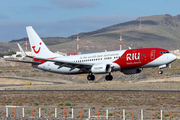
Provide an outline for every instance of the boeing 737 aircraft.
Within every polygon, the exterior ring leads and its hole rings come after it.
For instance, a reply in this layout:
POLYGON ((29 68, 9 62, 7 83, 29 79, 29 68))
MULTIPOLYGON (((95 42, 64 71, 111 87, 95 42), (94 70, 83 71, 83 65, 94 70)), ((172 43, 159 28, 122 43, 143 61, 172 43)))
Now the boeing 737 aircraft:
POLYGON ((158 48, 145 48, 135 49, 121 50, 105 52, 101 52, 88 54, 75 55, 71 56, 63 56, 51 52, 44 43, 31 26, 26 27, 26 28, 29 39, 30 45, 33 55, 34 56, 28 56, 23 50, 19 44, 18 45, 19 48, 22 54, 22 58, 15 62, 20 62, 31 63, 33 67, 46 71, 63 74, 77 74, 90 73, 87 77, 88 80, 95 80, 95 78, 94 74, 109 74, 104 78, 108 81, 112 81, 113 77, 110 72, 119 71, 120 71, 127 75, 140 73, 143 69, 143 68, 158 67, 160 68, 159 73, 161 74, 163 73, 162 68, 168 67, 170 63, 176 60, 178 58, 173 54, 168 51, 169 50, 158 48), (29 57, 33 59, 33 61, 22 61, 20 60, 25 57, 29 57))

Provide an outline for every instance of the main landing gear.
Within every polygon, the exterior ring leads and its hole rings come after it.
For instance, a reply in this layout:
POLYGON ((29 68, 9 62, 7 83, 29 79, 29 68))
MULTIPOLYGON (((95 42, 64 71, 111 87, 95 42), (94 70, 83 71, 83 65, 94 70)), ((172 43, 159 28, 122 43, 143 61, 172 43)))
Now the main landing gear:
POLYGON ((92 75, 88 75, 87 78, 89 81, 94 81, 95 80, 95 76, 91 74, 92 75))
MULTIPOLYGON (((87 76, 88 81, 94 81, 95 80, 95 76, 91 73, 91 74, 87 76)), ((109 75, 106 75, 105 78, 107 81, 111 81, 113 78, 113 77, 110 72, 109 75)))
POLYGON ((107 74, 105 78, 107 81, 111 81, 113 78, 113 77, 110 72, 108 76, 107 74))

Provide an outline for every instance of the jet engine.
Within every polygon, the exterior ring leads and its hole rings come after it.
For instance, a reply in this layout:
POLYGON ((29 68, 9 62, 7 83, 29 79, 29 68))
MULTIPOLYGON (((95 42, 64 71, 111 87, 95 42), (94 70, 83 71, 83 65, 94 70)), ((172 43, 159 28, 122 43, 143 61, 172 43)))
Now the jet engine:
POLYGON ((142 70, 142 68, 137 68, 139 69, 134 69, 122 70, 123 73, 127 75, 133 74, 137 74, 141 72, 142 70))
POLYGON ((111 66, 108 64, 96 64, 92 66, 91 71, 93 74, 100 74, 107 73, 111 72, 111 66))

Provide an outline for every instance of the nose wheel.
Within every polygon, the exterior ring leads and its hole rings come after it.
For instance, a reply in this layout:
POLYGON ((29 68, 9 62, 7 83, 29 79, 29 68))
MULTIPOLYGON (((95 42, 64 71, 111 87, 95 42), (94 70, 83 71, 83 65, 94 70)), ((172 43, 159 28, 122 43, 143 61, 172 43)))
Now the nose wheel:
POLYGON ((163 71, 160 69, 158 73, 161 74, 163 74, 163 71))

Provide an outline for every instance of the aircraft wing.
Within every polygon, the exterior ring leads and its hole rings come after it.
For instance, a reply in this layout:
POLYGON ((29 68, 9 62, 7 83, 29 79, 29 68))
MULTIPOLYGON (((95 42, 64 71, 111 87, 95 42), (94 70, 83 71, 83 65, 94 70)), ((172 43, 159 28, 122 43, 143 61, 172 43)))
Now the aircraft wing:
POLYGON ((92 67, 93 64, 89 63, 79 63, 68 61, 58 60, 54 59, 50 59, 44 58, 34 57, 34 59, 42 60, 47 61, 54 62, 55 65, 59 65, 59 68, 63 67, 67 67, 71 68, 71 70, 75 69, 76 68, 88 70, 92 67))
POLYGON ((40 64, 41 62, 28 61, 24 61, 16 60, 5 60, 7 61, 18 62, 29 63, 36 64, 40 64))

